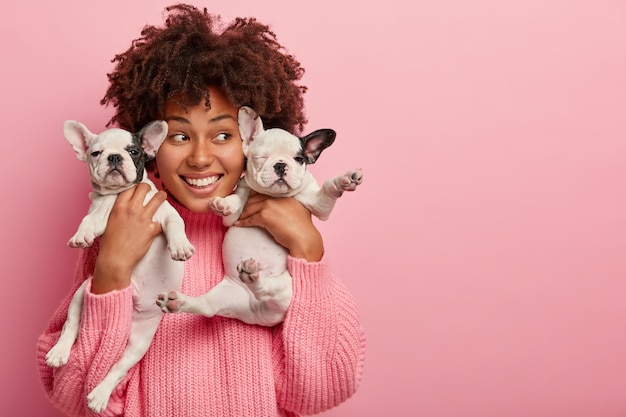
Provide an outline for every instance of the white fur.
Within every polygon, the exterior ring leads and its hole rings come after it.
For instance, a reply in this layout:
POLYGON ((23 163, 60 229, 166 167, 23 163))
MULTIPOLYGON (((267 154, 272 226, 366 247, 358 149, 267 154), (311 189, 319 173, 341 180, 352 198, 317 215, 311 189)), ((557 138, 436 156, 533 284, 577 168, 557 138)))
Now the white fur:
MULTIPOLYGON (((246 172, 239 184, 235 193, 223 198, 213 198, 209 204, 213 210, 224 217, 224 225, 231 226, 239 218, 251 190, 274 197, 294 197, 310 210, 312 214, 323 220, 328 218, 336 201, 344 191, 353 191, 363 181, 360 168, 326 181, 321 188, 304 164, 299 163, 295 158, 305 157, 309 163, 314 163, 321 151, 332 143, 335 134, 329 139, 315 133, 303 150, 301 139, 281 129, 264 129, 261 120, 252 109, 243 106, 238 114, 244 154, 247 158, 246 172)), ((287 251, 281 246, 263 229, 252 227, 230 227, 225 235, 223 246, 225 277, 220 283, 208 292, 198 297, 187 296, 177 291, 161 294, 158 301, 164 312, 184 312, 204 315, 210 317, 217 315, 239 319, 247 323, 271 326, 281 322, 284 318, 292 298, 292 278, 287 269, 287 251)))
MULTIPOLYGON (((88 408, 97 413, 102 412, 107 406, 111 393, 128 372, 144 355, 149 347, 163 315, 161 310, 154 302, 155 295, 172 288, 180 288, 184 270, 183 261, 192 256, 194 249, 185 234, 183 220, 175 209, 165 201, 156 211, 153 221, 160 222, 164 233, 155 238, 147 253, 133 270, 132 277, 135 304, 128 343, 122 356, 105 377, 87 396, 88 408)), ((67 121, 64 125, 65 136, 73 147, 79 160, 87 162, 94 190, 90 195, 92 202, 88 213, 81 222, 77 232, 67 244, 73 247, 88 247, 104 232, 109 215, 118 193, 136 185, 136 167, 129 153, 133 143, 131 133, 121 129, 108 129, 96 136, 78 121, 67 121), (120 161, 114 167, 110 160, 110 156, 120 161)), ((46 356, 47 365, 54 367, 66 365, 78 334, 86 281, 75 292, 70 304, 67 318, 58 341, 46 356)), ((142 139, 141 146, 146 153, 146 159, 153 158, 167 133, 167 124, 163 122, 152 122, 139 132, 142 139)), ((143 171, 142 182, 148 183, 152 189, 146 197, 145 203, 158 191, 143 171)))

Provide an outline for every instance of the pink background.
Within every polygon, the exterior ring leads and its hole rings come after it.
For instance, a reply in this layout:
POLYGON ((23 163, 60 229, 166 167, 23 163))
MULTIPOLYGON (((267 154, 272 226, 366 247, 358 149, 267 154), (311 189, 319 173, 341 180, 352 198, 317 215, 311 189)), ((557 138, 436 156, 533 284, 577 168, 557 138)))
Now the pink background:
MULTIPOLYGON (((361 389, 349 402, 323 416, 529 417, 605 417, 626 415, 626 81, 626 2, 615 0, 473 0, 350 2, 240 1, 202 2, 229 20, 236 16, 254 16, 272 25, 281 40, 307 67, 309 130, 328 126, 338 130, 338 140, 312 169, 319 180, 360 165, 366 173, 363 187, 342 199, 330 219, 321 225, 334 269, 358 297, 368 338, 366 369, 361 389)), ((64 246, 87 208, 87 173, 61 134, 62 121, 73 117, 100 131, 111 112, 97 104, 104 93, 111 58, 126 48, 145 23, 160 23, 165 0, 89 2, 74 0, 48 2, 11 1, 3 7, 0 95, 3 136, 1 243, 3 296, 0 410, 6 416, 59 416, 47 403, 38 383, 34 359, 34 341, 70 285, 76 252, 64 246)))

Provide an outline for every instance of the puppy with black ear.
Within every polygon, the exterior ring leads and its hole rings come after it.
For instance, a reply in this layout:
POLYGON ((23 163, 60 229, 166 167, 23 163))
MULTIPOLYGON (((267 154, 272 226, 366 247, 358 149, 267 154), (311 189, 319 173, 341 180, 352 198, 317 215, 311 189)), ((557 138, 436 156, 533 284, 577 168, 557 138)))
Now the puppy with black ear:
MULTIPOLYGON (((96 238, 104 233, 110 212, 119 193, 143 182, 150 185, 151 190, 146 197, 144 204, 157 192, 155 185, 148 178, 144 168, 146 162, 154 157, 169 131, 165 121, 153 121, 136 134, 116 128, 106 130, 99 134, 94 134, 80 122, 69 120, 63 126, 64 135, 73 148, 79 160, 87 163, 92 184, 91 201, 89 211, 68 243, 70 247, 83 248, 91 246, 96 238)), ((104 379, 87 396, 89 409, 97 413, 102 412, 106 407, 113 390, 129 371, 144 355, 150 346, 163 314, 154 301, 154 295, 175 288, 180 288, 184 270, 183 261, 191 257, 195 249, 186 237, 183 219, 166 200, 159 206, 153 219, 162 226, 163 233, 155 238, 147 253, 132 272, 132 284, 135 291, 135 305, 128 343, 122 357, 111 369, 104 379)), ((58 341, 46 355, 47 365, 54 367, 66 365, 78 334, 86 280, 75 293, 70 304, 67 318, 58 341)))
MULTIPOLYGON (((335 132, 330 129, 321 129, 301 138, 281 129, 264 129, 261 119, 252 108, 242 107, 239 112, 239 127, 243 143, 243 151, 247 160, 244 178, 240 180, 236 192, 224 198, 216 197, 209 202, 213 211, 223 216, 223 225, 230 226, 238 219, 249 196, 251 190, 274 197, 294 197, 310 210, 312 214, 323 220, 328 218, 338 198, 346 191, 353 191, 362 181, 363 175, 360 169, 351 170, 344 174, 328 180, 320 187, 306 166, 315 162, 323 150, 332 144, 335 139, 335 132)), ((287 269, 287 251, 274 240, 264 229, 255 227, 230 227, 224 236, 223 253, 225 277, 217 286, 199 297, 192 297, 173 291, 159 295, 158 302, 164 312, 183 312, 201 314, 210 317, 217 315, 239 319, 247 323, 272 326, 282 321, 291 301, 292 293, 292 279, 287 269)))

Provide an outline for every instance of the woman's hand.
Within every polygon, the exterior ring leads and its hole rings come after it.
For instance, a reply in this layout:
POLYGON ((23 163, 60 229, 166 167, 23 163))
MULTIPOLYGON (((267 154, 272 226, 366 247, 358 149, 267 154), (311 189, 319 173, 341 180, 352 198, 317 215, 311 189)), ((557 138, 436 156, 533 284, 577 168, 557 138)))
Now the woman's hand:
POLYGON ((252 192, 238 221, 235 225, 241 227, 257 226, 266 229, 278 243, 287 249, 292 257, 304 259, 311 262, 318 262, 323 256, 323 241, 321 235, 313 223, 310 212, 294 198, 274 198, 252 192))
POLYGON ((104 234, 100 237, 99 252, 95 267, 92 288, 93 294, 100 294, 115 290, 125 289, 130 284, 131 274, 138 262, 147 252, 153 240, 161 231, 161 225, 153 221, 153 217, 156 211, 166 198, 166 193, 162 191, 154 195, 144 207, 144 199, 151 188, 146 184, 140 183, 135 187, 119 194, 110 214, 104 234))

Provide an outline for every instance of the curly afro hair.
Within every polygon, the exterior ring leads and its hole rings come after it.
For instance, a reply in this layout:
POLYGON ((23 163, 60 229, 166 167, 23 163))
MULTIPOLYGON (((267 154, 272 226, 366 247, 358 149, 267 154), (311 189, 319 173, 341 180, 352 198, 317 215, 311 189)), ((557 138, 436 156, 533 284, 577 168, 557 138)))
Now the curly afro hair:
POLYGON ((204 99, 207 106, 211 106, 208 85, 220 88, 235 106, 250 106, 260 114, 266 127, 278 127, 296 134, 301 133, 307 121, 304 112, 303 95, 307 88, 296 83, 302 78, 304 71, 299 62, 282 47, 269 27, 251 18, 238 18, 224 27, 220 15, 212 15, 187 4, 176 4, 165 9, 168 14, 163 27, 144 26, 140 38, 134 40, 129 50, 115 56, 112 62, 117 63, 114 71, 108 75, 110 84, 100 104, 115 106, 115 114, 107 125, 115 124, 122 128, 135 132, 151 121, 163 117, 166 100, 173 100, 182 107, 195 105, 204 99))

